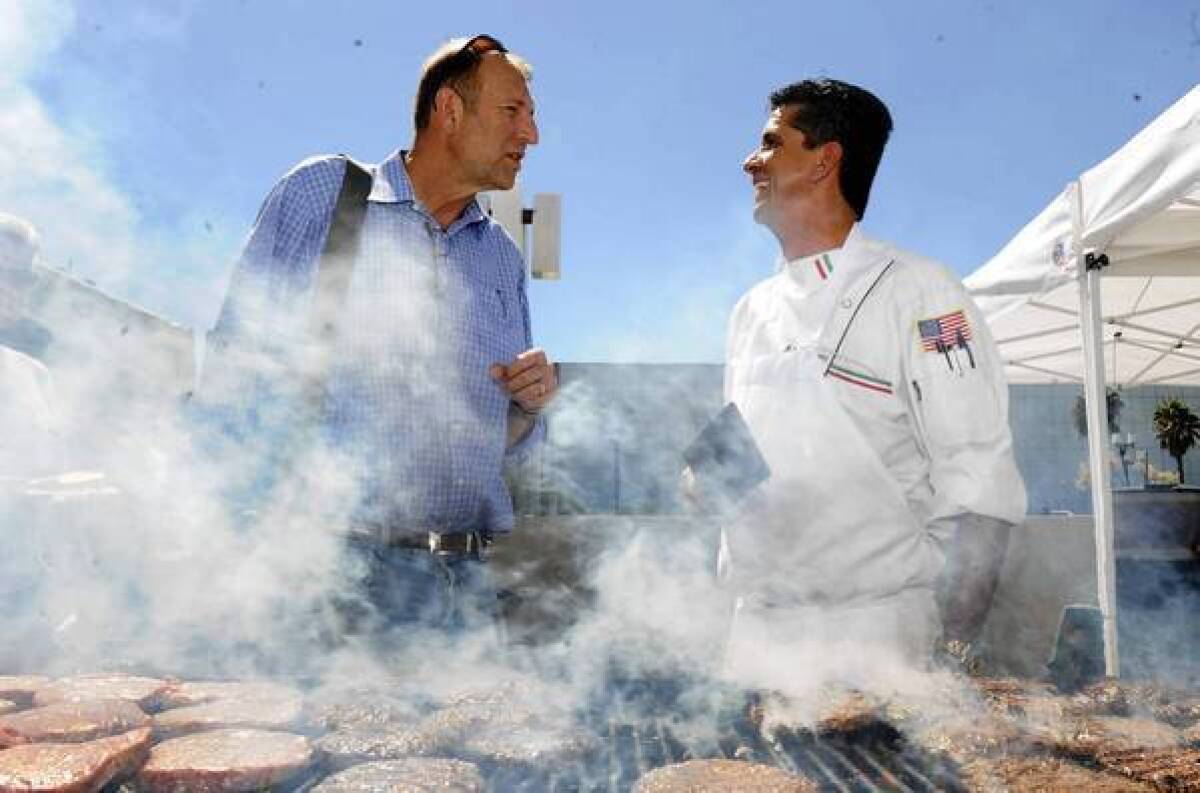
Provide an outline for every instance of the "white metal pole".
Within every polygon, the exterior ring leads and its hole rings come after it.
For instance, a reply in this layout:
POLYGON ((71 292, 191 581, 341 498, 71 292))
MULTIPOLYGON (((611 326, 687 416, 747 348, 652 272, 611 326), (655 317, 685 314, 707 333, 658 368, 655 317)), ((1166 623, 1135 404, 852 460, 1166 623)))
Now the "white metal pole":
POLYGON ((1116 577, 1113 523, 1113 507, 1109 461, 1106 386, 1102 349, 1102 314, 1101 273, 1098 266, 1090 266, 1090 260, 1082 249, 1081 236, 1081 186, 1076 182, 1073 203, 1076 260, 1079 274, 1080 322, 1084 353, 1085 373, 1085 396, 1088 431, 1089 464, 1095 536, 1098 600, 1102 615, 1106 675, 1116 678, 1120 674, 1116 615, 1116 577))

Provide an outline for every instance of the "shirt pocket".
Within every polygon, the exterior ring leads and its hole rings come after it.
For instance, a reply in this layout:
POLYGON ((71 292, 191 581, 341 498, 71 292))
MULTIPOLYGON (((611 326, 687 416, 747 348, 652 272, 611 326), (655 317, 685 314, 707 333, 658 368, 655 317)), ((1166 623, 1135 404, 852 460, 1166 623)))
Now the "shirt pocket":
POLYGON ((490 285, 487 287, 488 293, 488 303, 491 319, 502 325, 510 325, 519 312, 515 296, 503 287, 498 285, 490 285))

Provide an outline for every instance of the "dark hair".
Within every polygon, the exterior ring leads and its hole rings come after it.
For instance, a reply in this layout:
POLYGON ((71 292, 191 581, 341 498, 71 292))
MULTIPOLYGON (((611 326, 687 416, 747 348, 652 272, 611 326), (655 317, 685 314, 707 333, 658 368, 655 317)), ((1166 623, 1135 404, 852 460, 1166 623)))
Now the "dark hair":
POLYGON ((506 58, 524 74, 527 80, 531 77, 531 69, 524 60, 510 53, 498 39, 487 34, 480 34, 473 37, 452 39, 441 46, 428 58, 423 66, 414 104, 414 125, 417 132, 425 129, 429 124, 437 92, 443 85, 447 85, 460 95, 468 108, 473 107, 478 95, 477 72, 485 54, 496 53, 506 58))
POLYGON ((819 79, 797 82, 774 91, 770 96, 771 109, 794 108, 790 124, 804 133, 807 146, 811 148, 833 141, 842 145, 843 153, 839 174, 839 185, 843 196, 860 221, 864 215, 873 181, 892 127, 892 119, 885 104, 871 93, 857 86, 833 79, 819 79))

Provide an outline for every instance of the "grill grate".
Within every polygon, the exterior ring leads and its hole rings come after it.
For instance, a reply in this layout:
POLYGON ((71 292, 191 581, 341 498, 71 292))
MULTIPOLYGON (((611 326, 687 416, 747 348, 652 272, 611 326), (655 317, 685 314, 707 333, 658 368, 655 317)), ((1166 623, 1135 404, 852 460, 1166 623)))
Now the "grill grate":
MULTIPOLYGON (((636 724, 610 720, 601 728, 602 749, 581 760, 555 763, 552 767, 528 767, 481 764, 488 793, 627 793, 640 776, 654 768, 691 759, 740 758, 772 765, 816 781, 820 790, 841 793, 966 793, 954 765, 946 759, 915 750, 884 724, 849 734, 823 738, 806 732, 779 731, 768 741, 750 728, 727 732, 714 742, 702 740, 688 741, 674 734, 666 723, 653 720, 636 724)), ((319 783, 319 772, 291 790, 295 793, 307 793, 319 783)))
MULTIPOLYGON (((739 758, 772 765, 814 780, 821 791, 845 793, 966 793, 954 765, 945 759, 913 750, 886 729, 872 729, 844 736, 824 737, 781 730, 770 742, 753 732, 724 734, 715 744, 702 741, 687 743, 676 736, 661 721, 637 725, 613 722, 608 723, 603 748, 586 759, 555 764, 555 768, 481 765, 488 793, 626 793, 641 775, 660 766, 693 759, 739 758)), ((329 772, 319 767, 285 789, 290 793, 310 793, 329 772)), ((131 785, 106 787, 106 793, 134 793, 131 785)))

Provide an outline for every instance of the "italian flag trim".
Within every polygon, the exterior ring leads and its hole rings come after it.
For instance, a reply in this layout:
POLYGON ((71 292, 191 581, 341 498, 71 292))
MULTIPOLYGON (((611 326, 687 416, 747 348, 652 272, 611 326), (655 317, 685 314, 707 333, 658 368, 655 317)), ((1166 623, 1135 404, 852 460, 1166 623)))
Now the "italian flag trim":
POLYGON ((827 254, 822 254, 813 259, 818 273, 822 280, 827 280, 834 270, 832 262, 827 254))
POLYGON ((892 384, 887 381, 877 378, 834 364, 829 367, 829 374, 843 381, 884 394, 893 395, 892 384))

